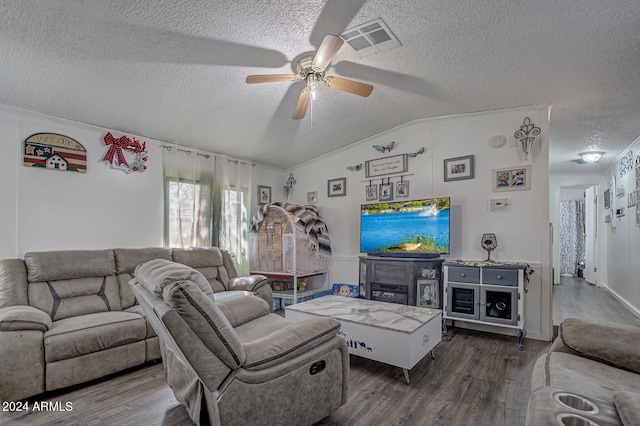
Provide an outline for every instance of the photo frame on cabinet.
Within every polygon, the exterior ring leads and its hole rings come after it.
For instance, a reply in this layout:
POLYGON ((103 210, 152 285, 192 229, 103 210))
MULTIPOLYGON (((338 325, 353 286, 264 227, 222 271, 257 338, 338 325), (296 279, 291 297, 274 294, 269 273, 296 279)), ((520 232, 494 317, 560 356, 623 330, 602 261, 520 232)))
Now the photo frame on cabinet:
POLYGON ((492 188, 493 192, 524 190, 529 190, 531 187, 531 166, 525 166, 523 167, 515 166, 507 168, 493 169, 493 186, 492 188))
POLYGON ((417 279, 416 300, 416 305, 420 307, 435 308, 437 309, 439 306, 439 294, 438 280, 431 280, 417 279))
POLYGON ((258 188, 258 205, 269 204, 271 203, 271 187, 267 186, 263 186, 259 185, 258 188))
POLYGON ((372 184, 370 185, 365 187, 365 193, 366 201, 374 201, 378 199, 378 185, 376 184, 372 184))
POLYGON ((444 182, 470 179, 474 179, 474 155, 470 155, 466 156, 458 157, 444 160, 444 182))
POLYGON ((346 196, 346 177, 339 178, 333 179, 328 180, 328 197, 346 196))

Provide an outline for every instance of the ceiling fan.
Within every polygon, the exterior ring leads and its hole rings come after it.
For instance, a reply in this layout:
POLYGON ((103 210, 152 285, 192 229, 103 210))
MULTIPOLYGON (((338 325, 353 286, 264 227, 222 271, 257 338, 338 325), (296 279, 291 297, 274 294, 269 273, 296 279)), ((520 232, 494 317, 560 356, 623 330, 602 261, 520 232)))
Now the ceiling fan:
POLYGON ((345 41, 337 36, 329 34, 325 36, 315 55, 305 56, 298 60, 296 67, 297 74, 250 75, 245 79, 248 84, 306 80, 306 86, 302 90, 292 117, 295 121, 305 116, 310 100, 316 100, 318 84, 322 81, 328 87, 364 97, 370 96, 374 86, 368 84, 335 76, 325 76, 325 71, 345 41))

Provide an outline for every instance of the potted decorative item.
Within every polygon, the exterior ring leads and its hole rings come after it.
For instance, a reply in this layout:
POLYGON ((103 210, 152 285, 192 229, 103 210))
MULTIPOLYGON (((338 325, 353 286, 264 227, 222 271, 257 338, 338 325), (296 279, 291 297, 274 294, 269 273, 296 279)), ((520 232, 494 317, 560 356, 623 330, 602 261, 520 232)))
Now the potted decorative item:
POLYGON ((481 243, 481 247, 487 251, 488 256, 485 262, 493 262, 495 261, 490 259, 490 253, 497 248, 498 244, 497 243, 497 238, 495 234, 492 233, 482 234, 481 243))

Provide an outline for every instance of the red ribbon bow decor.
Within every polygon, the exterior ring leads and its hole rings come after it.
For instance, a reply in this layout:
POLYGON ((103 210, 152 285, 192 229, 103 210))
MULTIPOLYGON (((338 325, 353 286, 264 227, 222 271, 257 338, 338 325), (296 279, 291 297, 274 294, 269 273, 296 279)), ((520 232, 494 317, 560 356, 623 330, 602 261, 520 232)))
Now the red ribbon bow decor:
MULTIPOLYGON (((125 158, 123 150, 135 153, 136 155, 136 160, 134 163, 139 162, 139 157, 146 162, 146 142, 141 143, 137 139, 128 137, 126 135, 116 139, 109 131, 104 137, 105 144, 109 147, 102 160, 107 162, 113 166, 113 167, 120 168, 128 172, 133 171, 141 171, 139 167, 130 168, 125 158)), ((147 166, 143 166, 145 170, 147 166)))
POLYGON ((103 160, 113 164, 114 160, 114 156, 117 156, 117 161, 118 165, 122 166, 126 166, 128 165, 124 156, 122 149, 127 149, 129 145, 131 140, 127 136, 123 136, 117 139, 114 138, 112 134, 109 131, 104 138, 105 144, 110 147, 105 155, 104 154, 103 160))

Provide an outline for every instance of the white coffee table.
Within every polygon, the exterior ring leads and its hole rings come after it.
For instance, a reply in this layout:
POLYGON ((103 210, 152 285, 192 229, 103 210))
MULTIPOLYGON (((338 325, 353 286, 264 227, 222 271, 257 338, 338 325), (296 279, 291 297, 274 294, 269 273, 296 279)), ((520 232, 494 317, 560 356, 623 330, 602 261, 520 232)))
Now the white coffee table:
POLYGON ((295 321, 299 321, 320 316, 332 317, 341 323, 340 335, 345 338, 350 353, 356 355, 402 368, 406 382, 409 383, 409 372, 426 354, 430 353, 441 340, 442 313, 440 310, 375 301, 335 296, 326 296, 285 307, 285 318, 295 321))

